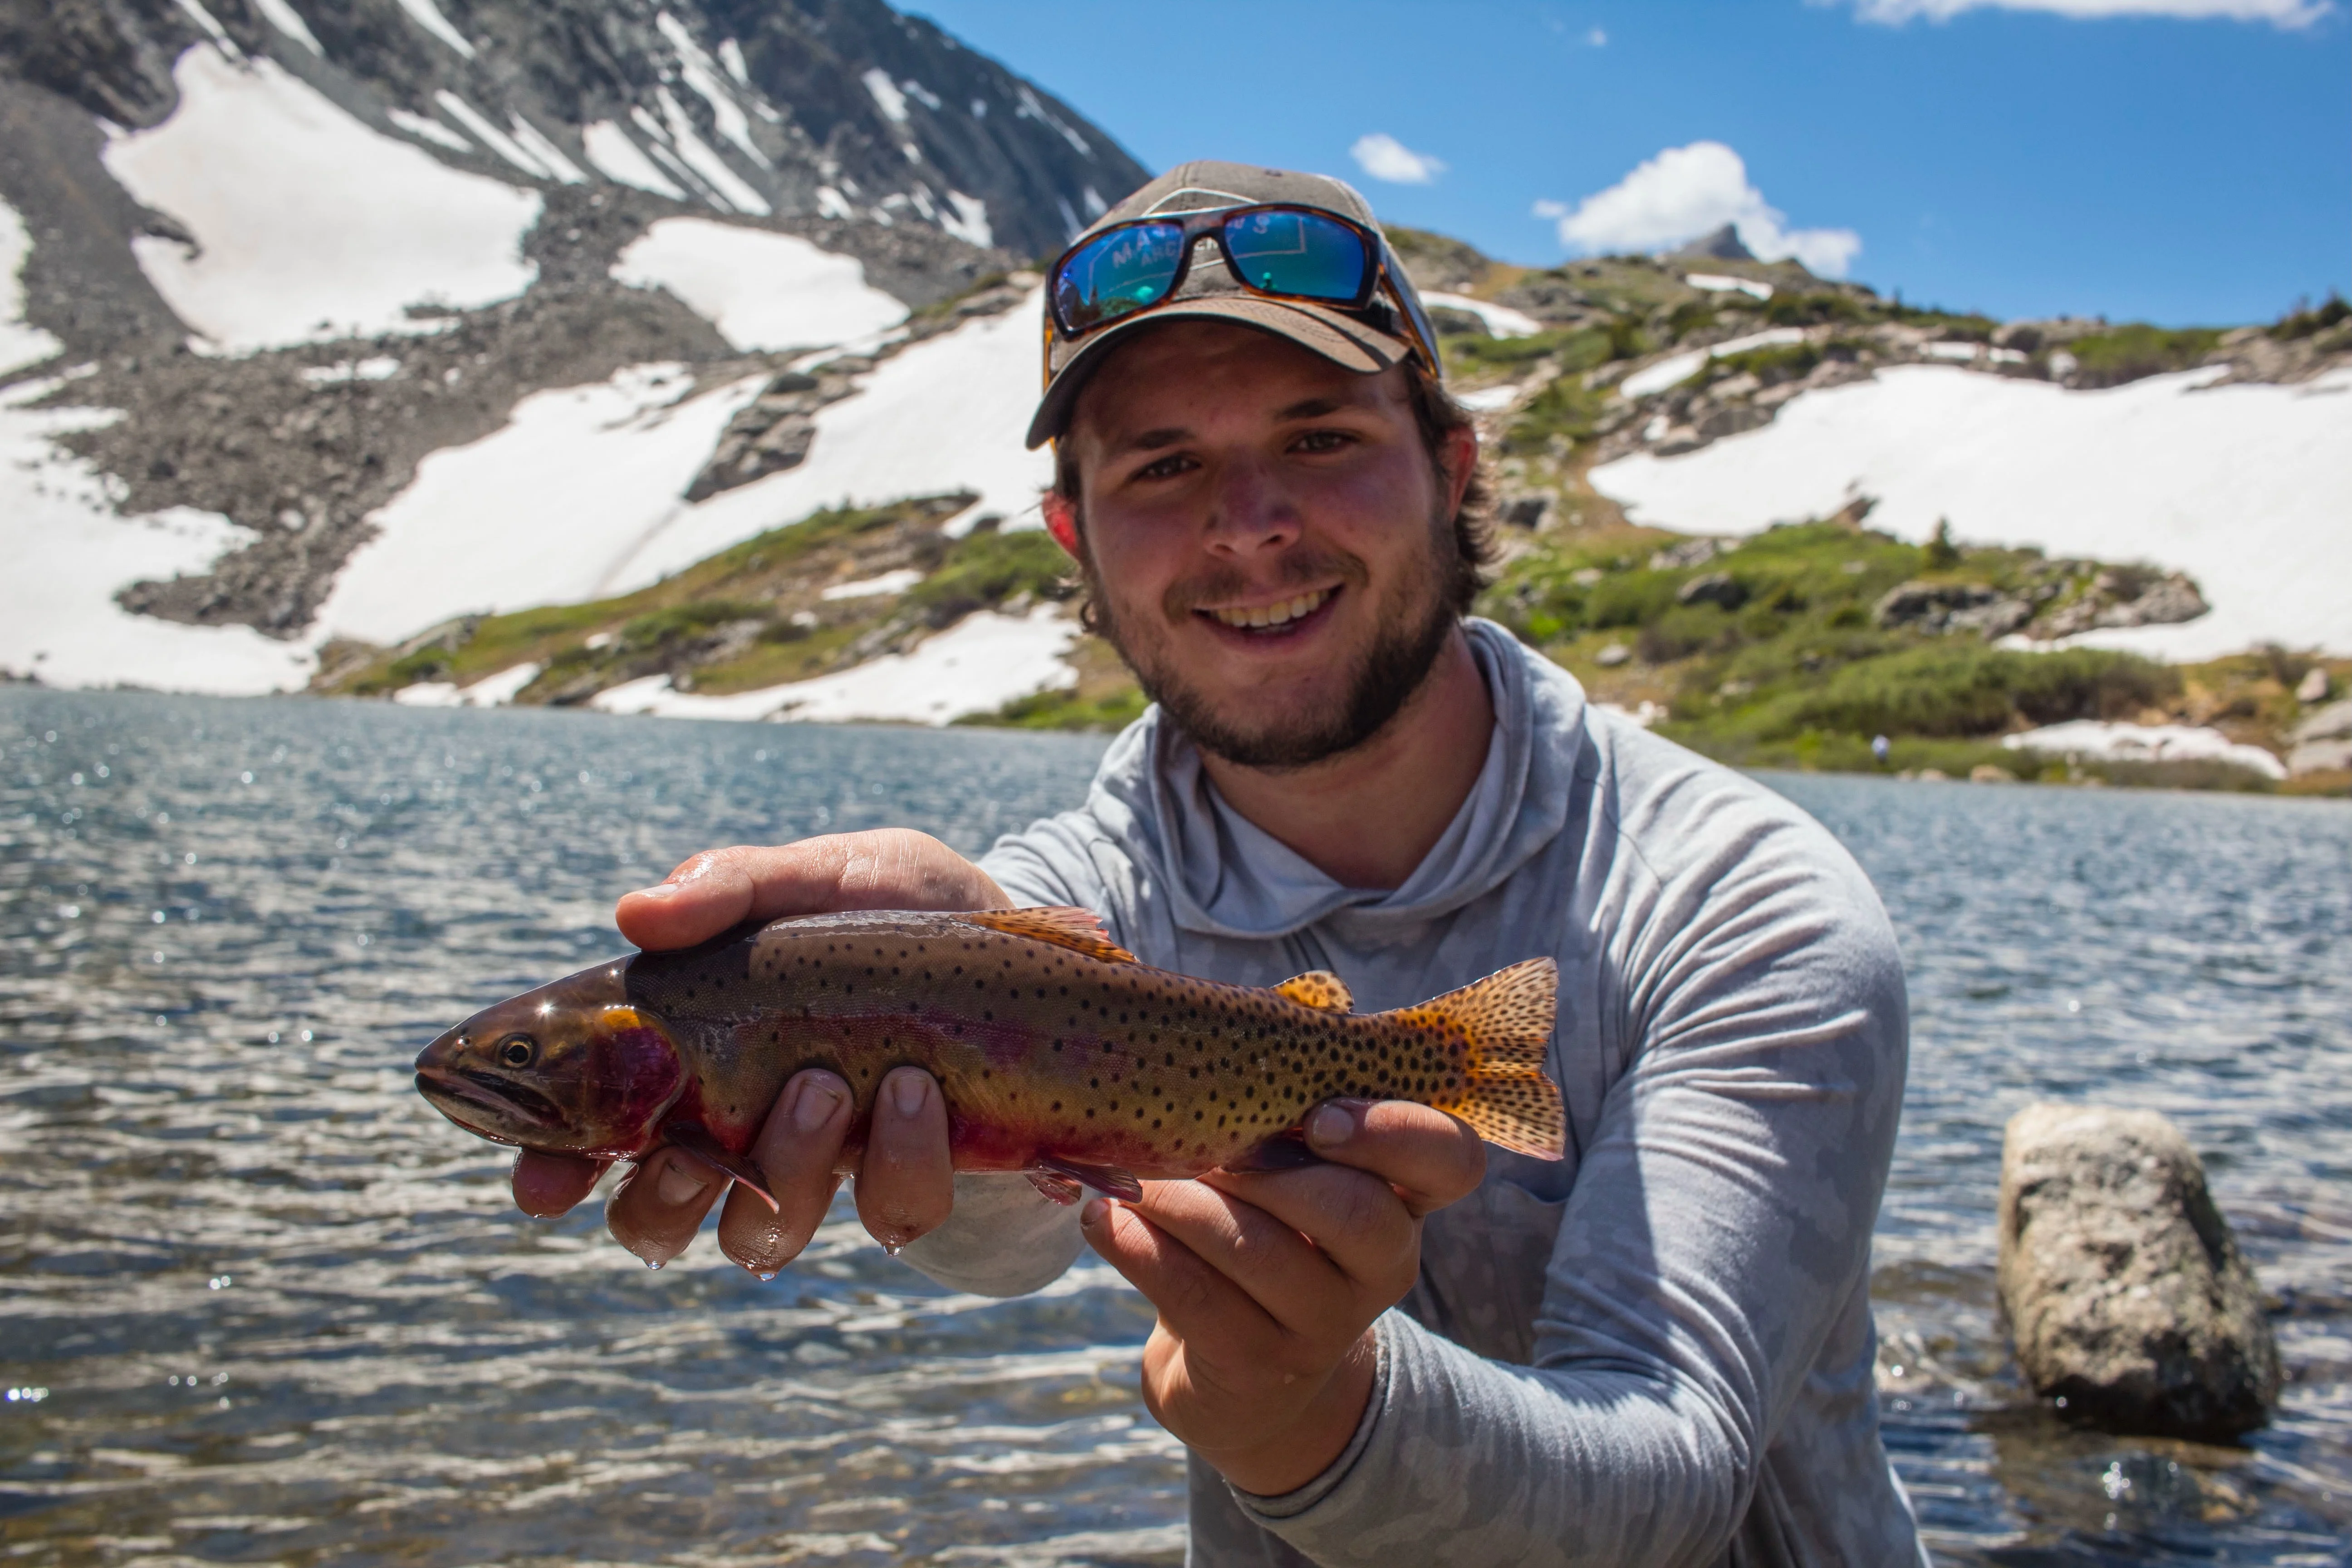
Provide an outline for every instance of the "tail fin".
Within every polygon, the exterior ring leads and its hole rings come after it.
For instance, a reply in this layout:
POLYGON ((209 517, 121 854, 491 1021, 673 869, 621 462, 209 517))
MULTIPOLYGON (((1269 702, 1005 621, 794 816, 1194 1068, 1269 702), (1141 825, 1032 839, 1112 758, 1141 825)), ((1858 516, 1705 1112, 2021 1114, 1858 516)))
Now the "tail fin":
POLYGON ((1550 1161, 1564 1157, 1565 1115, 1559 1089, 1543 1072, 1546 1047, 1556 1019, 1558 966, 1549 957, 1516 963, 1472 984, 1405 1010, 1462 1035, 1467 1042, 1466 1081, 1458 1102, 1438 1107, 1460 1118, 1484 1139, 1515 1152, 1550 1161))

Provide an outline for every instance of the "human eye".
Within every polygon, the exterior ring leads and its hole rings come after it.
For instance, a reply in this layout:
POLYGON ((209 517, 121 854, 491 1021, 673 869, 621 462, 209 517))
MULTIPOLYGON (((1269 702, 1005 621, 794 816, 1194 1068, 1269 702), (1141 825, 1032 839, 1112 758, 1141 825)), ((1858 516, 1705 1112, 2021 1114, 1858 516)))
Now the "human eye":
POLYGON ((1136 470, 1130 479, 1139 481, 1149 481, 1176 478, 1197 465, 1185 454, 1176 453, 1160 458, 1136 470))
POLYGON ((1293 450, 1310 455, 1318 455, 1339 451, 1355 443, 1356 437, 1348 432, 1331 429, 1316 429, 1302 433, 1294 440, 1293 450))

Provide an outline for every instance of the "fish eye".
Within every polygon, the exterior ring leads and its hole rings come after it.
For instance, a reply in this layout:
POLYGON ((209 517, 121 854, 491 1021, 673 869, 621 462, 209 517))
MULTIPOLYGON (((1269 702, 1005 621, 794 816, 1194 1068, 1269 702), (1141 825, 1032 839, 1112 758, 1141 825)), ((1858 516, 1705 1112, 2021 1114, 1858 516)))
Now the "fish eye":
POLYGON ((535 1058, 537 1052, 537 1043, 531 1037, 522 1034, 512 1034, 501 1040, 497 1048, 498 1059, 506 1067, 518 1069, 529 1067, 535 1058))

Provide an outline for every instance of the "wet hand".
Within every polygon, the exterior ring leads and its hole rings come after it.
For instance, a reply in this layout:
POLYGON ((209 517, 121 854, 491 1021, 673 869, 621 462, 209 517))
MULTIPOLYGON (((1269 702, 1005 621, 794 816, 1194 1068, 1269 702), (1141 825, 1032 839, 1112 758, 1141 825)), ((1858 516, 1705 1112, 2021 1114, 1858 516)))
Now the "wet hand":
MULTIPOLYGON (((751 919, 869 909, 1000 909, 1011 902, 983 870, 926 834, 893 829, 823 837, 777 847, 738 847, 700 853, 678 866, 662 884, 623 896, 614 913, 624 936, 649 951, 690 946, 751 919)), ((780 1204, 775 1212, 749 1191, 730 1192, 719 1228, 722 1251, 756 1273, 772 1275, 803 1248, 831 1205, 853 1113, 848 1088, 832 1073, 811 1070, 786 1083, 751 1152, 780 1204)), ((877 1239, 895 1249, 941 1224, 952 1205, 944 1097, 929 1076, 909 1068, 892 1074, 880 1087, 866 1145, 856 1160, 858 1213, 877 1239)), ((683 1150, 660 1150, 626 1176, 607 1205, 607 1221, 617 1240, 656 1267, 684 1251, 728 1183, 723 1175, 683 1150)), ((518 1158, 511 1183, 518 1207, 538 1218, 563 1214, 587 1196, 610 1163, 525 1151, 518 1158)))
POLYGON ((1475 1191, 1485 1173, 1485 1146, 1463 1124, 1432 1109, 1401 1102, 1328 1101, 1308 1116, 1307 1142, 1328 1163, 1263 1175, 1215 1172, 1196 1181, 1149 1182, 1139 1204, 1090 1200, 1081 1218, 1089 1243, 1155 1304, 1160 1316, 1143 1355, 1143 1397, 1155 1418, 1244 1492, 1276 1496, 1312 1481, 1347 1447, 1372 1392, 1376 1354, 1370 1324, 1415 1283, 1423 1216, 1475 1191))

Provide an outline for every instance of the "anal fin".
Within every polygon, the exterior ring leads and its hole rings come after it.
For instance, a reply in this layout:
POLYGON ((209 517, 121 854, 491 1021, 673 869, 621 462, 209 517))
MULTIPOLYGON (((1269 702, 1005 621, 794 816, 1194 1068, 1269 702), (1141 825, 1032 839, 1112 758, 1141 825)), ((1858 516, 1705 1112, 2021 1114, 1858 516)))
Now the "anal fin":
POLYGON ((766 1176, 748 1155, 729 1152, 703 1126, 689 1124, 673 1125, 664 1130, 667 1142, 713 1166, 761 1199, 772 1211, 780 1211, 780 1204, 769 1187, 766 1176))
POLYGON ((1084 1188, 1076 1179, 1051 1171, 1032 1168, 1024 1173, 1038 1192, 1052 1202, 1066 1206, 1078 1202, 1083 1195, 1084 1188))
POLYGON ((1038 1173, 1063 1178, 1129 1202, 1139 1202, 1142 1196, 1142 1189, 1137 1178, 1122 1168, 1074 1162, 1045 1156, 1038 1159, 1030 1179, 1050 1196, 1054 1195, 1038 1178, 1038 1173))
POLYGON ((1308 1007, 1345 1014, 1353 1011, 1352 994, 1339 975, 1327 971, 1316 970, 1301 973, 1281 983, 1273 988, 1295 1002, 1308 1007))

